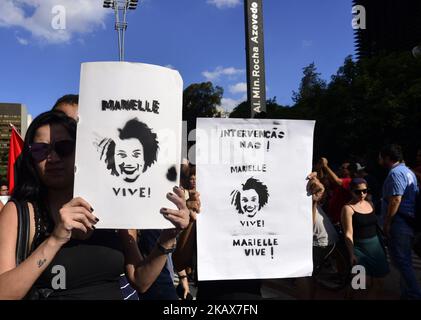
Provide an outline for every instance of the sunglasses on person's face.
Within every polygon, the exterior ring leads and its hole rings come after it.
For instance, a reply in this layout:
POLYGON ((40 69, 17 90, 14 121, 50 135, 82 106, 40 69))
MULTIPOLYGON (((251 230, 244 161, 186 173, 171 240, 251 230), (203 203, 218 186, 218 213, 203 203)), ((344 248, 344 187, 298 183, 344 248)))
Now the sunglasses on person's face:
POLYGON ((367 194, 368 190, 369 189, 354 189, 353 192, 358 195, 363 194, 367 194))
POLYGON ((62 140, 56 142, 52 144, 44 143, 33 143, 29 145, 30 153, 35 162, 40 162, 46 159, 53 150, 54 150, 59 157, 62 158, 66 157, 72 154, 75 148, 75 141, 71 140, 62 140))

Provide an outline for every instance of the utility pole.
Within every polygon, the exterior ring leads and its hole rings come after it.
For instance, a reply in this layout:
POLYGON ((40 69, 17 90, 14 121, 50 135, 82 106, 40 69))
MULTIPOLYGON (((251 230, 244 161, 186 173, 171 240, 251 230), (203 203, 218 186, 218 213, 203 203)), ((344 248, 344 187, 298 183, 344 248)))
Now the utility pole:
POLYGON ((247 69, 247 91, 248 101, 251 111, 251 118, 257 117, 262 118, 266 112, 266 93, 265 74, 264 51, 263 13, 263 0, 244 0, 246 35, 246 47, 247 69))
POLYGON ((114 10, 115 16, 115 29, 118 33, 118 37, 119 59, 120 61, 124 61, 125 45, 125 32, 127 28, 127 23, 126 18, 127 14, 127 10, 135 10, 138 4, 138 0, 104 0, 103 7, 106 8, 110 8, 114 10))

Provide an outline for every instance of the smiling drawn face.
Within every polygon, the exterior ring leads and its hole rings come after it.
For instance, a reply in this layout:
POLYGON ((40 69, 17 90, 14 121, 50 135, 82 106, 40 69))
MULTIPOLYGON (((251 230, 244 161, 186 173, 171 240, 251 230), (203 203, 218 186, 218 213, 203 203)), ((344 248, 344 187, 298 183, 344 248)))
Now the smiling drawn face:
POLYGON ((241 206, 242 211, 247 214, 248 217, 254 217, 258 211, 259 207, 259 196, 255 190, 253 189, 249 189, 251 190, 246 190, 241 192, 240 200, 241 206))
POLYGON ((246 214, 248 218, 252 218, 268 203, 269 195, 268 189, 266 185, 260 181, 252 177, 250 177, 245 183, 241 185, 241 188, 235 189, 230 194, 231 203, 235 208, 238 214, 242 215, 246 214))
POLYGON ((144 156, 144 150, 143 146, 138 139, 134 138, 128 139, 116 139, 115 154, 115 164, 118 171, 124 181, 129 182, 135 182, 143 171, 145 163, 144 156))
POLYGON ((152 131, 145 123, 141 122, 136 118, 126 122, 122 129, 118 128, 116 137, 107 137, 94 133, 98 136, 93 143, 100 155, 100 160, 105 160, 106 167, 112 176, 121 177, 126 182, 132 183, 136 181, 142 173, 146 172, 157 160, 159 145, 157 134, 152 131))

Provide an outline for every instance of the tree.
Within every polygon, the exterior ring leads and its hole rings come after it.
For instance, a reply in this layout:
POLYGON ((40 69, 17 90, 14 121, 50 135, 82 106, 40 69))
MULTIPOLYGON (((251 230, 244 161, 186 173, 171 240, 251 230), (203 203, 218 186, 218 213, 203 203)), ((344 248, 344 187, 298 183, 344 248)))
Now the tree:
POLYGON ((318 73, 314 62, 309 65, 302 70, 304 75, 301 81, 300 87, 298 92, 293 91, 293 101, 297 104, 305 100, 316 96, 322 91, 326 88, 326 82, 320 78, 320 73, 318 73))
MULTIPOLYGON (((267 111, 266 114, 266 118, 271 119, 295 119, 295 112, 292 108, 279 105, 276 100, 276 97, 266 100, 266 107, 267 111)), ((250 118, 251 110, 249 105, 247 101, 245 101, 236 106, 228 117, 232 118, 250 118)))
POLYGON ((247 101, 243 101, 237 106, 233 109, 229 116, 229 118, 250 118, 251 114, 251 110, 249 105, 247 101))
POLYGON ((221 105, 221 101, 223 94, 223 88, 216 86, 215 88, 211 82, 200 83, 192 84, 185 89, 183 93, 183 120, 187 121, 188 132, 196 128, 196 119, 199 117, 216 117, 221 115, 217 107, 221 105))
MULTIPOLYGON (((337 163, 348 158, 363 158, 372 164, 376 164, 379 150, 386 143, 397 143, 402 145, 407 154, 420 145, 421 129, 421 58, 414 58, 409 51, 377 56, 356 61, 350 56, 346 57, 343 64, 331 78, 329 83, 321 79, 314 63, 304 68, 299 91, 293 95, 295 104, 291 107, 280 106, 275 98, 267 100, 267 119, 299 119, 316 120, 314 152, 315 161, 319 156, 327 156, 331 161, 337 163)), ((223 92, 222 88, 215 87, 210 83, 190 85, 184 92, 183 118, 191 122, 190 128, 195 126, 196 117, 200 116, 211 117, 218 116, 217 108, 220 104, 223 92)), ((250 108, 247 102, 242 102, 230 113, 230 118, 250 118, 250 108)), ((409 163, 410 158, 406 157, 409 163)))
POLYGON ((314 157, 325 155, 336 163, 346 158, 364 158, 373 165, 377 162, 378 150, 386 143, 400 143, 409 153, 418 144, 421 133, 421 59, 416 59, 408 52, 403 52, 366 58, 359 61, 353 61, 351 57, 347 57, 344 63, 332 77, 328 85, 319 82, 315 66, 312 64, 304 69, 304 74, 299 93, 294 95, 296 102, 292 109, 298 118, 316 120, 314 157))

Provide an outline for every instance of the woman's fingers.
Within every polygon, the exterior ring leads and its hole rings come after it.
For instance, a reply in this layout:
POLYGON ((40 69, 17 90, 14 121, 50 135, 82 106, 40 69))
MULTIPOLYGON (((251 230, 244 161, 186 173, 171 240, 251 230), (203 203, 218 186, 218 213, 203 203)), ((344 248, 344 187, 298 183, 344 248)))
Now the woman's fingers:
POLYGON ((177 208, 181 210, 186 208, 186 202, 181 191, 180 190, 176 190, 179 191, 178 194, 172 193, 168 193, 167 195, 167 199, 174 203, 177 207, 177 208), (182 196, 179 195, 180 191, 182 195, 182 196))
POLYGON ((83 231, 85 233, 89 232, 88 231, 88 229, 83 223, 76 221, 72 221, 71 224, 72 228, 75 229, 83 231))
POLYGON ((60 211, 60 216, 62 221, 67 219, 68 217, 72 220, 75 215, 81 215, 85 217, 88 221, 89 225, 96 224, 99 220, 91 213, 84 208, 86 207, 63 207, 60 211))
POLYGON ((188 213, 183 211, 164 208, 160 210, 160 211, 166 219, 170 221, 178 228, 183 229, 187 227, 189 222, 189 217, 188 213))
POLYGON ((187 228, 189 221, 189 212, 186 206, 186 201, 184 197, 184 190, 180 187, 175 186, 173 189, 174 193, 168 193, 166 198, 175 204, 179 210, 170 209, 166 208, 162 208, 160 211, 164 216, 168 220, 172 222, 177 228, 182 229, 187 228))
POLYGON ((182 229, 186 228, 185 223, 183 219, 173 215, 169 214, 165 215, 164 214, 164 218, 168 220, 178 229, 182 229))
POLYGON ((181 187, 176 186, 174 187, 173 188, 173 192, 177 195, 182 198, 184 198, 184 189, 181 187))
POLYGON ((185 213, 183 211, 171 209, 166 208, 162 208, 160 211, 164 216, 170 214, 171 214, 180 218, 185 218, 185 213))
POLYGON ((77 213, 73 215, 73 220, 81 223, 88 229, 95 229, 94 224, 82 213, 77 213))
POLYGON ((82 214, 86 216, 92 224, 96 224, 99 220, 99 219, 84 207, 73 207, 68 209, 72 211, 70 212, 82 214))
POLYGON ((77 198, 73 198, 71 201, 64 205, 64 207, 76 207, 80 206, 84 207, 87 211, 92 212, 93 212, 93 208, 91 206, 87 201, 80 197, 75 197, 77 198))
POLYGON ((310 173, 307 177, 308 180, 317 179, 317 172, 314 172, 310 173))

